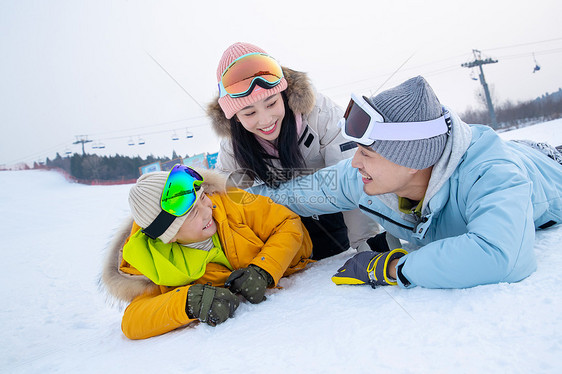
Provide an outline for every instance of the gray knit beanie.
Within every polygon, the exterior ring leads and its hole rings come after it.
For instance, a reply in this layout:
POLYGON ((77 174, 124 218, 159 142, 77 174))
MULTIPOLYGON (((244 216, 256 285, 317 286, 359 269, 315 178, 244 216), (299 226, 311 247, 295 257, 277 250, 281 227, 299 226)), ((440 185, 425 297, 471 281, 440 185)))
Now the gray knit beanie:
MULTIPOLYGON (((128 199, 131 211, 135 222, 144 229, 152 223, 161 211, 160 200, 169 172, 162 171, 144 174, 138 179, 135 185, 131 188, 128 199)), ((163 243, 169 243, 177 233, 188 215, 186 214, 176 218, 168 228, 159 238, 163 243)))
MULTIPOLYGON (((405 122, 428 121, 440 117, 443 113, 442 106, 432 89, 423 77, 418 76, 408 80, 369 99, 374 106, 384 118, 385 122, 405 122)), ((447 134, 443 134, 427 139, 404 141, 377 140, 369 147, 391 162, 410 168, 419 170, 427 168, 435 164, 443 153, 447 139, 447 134)))

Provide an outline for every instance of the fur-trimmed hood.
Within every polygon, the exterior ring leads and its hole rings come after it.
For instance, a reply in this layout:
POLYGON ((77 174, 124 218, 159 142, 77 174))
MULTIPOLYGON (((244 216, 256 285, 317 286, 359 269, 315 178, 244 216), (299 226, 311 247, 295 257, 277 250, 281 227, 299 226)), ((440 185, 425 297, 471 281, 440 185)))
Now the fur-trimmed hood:
MULTIPOLYGON (((101 287, 113 298, 121 302, 130 302, 137 296, 147 292, 153 291, 159 287, 143 275, 133 275, 122 272, 119 270, 122 258, 122 249, 128 238, 131 233, 131 229, 133 225, 133 220, 132 216, 128 216, 117 229, 112 238, 106 250, 100 283, 101 287)), ((205 193, 222 193, 226 192, 226 185, 227 181, 225 176, 215 171, 209 170, 197 170, 204 178, 203 186, 205 193)))
MULTIPOLYGON (((305 115, 309 114, 313 110, 316 100, 314 90, 306 73, 293 70, 286 67, 282 67, 285 78, 288 84, 286 91, 285 91, 288 98, 288 107, 295 113, 299 113, 305 115)), ((219 137, 231 138, 230 127, 230 120, 226 118, 218 102, 218 95, 207 107, 207 113, 211 119, 212 123, 212 128, 219 137)))

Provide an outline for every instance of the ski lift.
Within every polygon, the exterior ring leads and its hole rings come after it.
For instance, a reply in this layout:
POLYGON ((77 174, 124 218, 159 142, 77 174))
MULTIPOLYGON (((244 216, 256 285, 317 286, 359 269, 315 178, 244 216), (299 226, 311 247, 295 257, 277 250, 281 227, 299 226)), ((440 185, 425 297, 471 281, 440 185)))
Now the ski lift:
POLYGON ((537 62, 535 56, 533 52, 533 57, 535 64, 534 68, 533 69, 533 73, 534 73, 540 70, 541 67, 540 66, 537 62))
POLYGON ((67 155, 71 155, 72 153, 69 148, 66 148, 65 153, 67 155))
POLYGON ((476 76, 475 71, 474 73, 474 69, 471 69, 470 76, 471 79, 475 81, 479 80, 478 79, 476 76))
POLYGON ((128 143, 129 146, 134 146, 135 144, 132 138, 129 138, 128 143))
POLYGON ((186 131, 186 138, 193 138, 193 133, 191 131, 187 130, 186 131))
POLYGON ((102 149, 106 147, 102 144, 102 143, 98 141, 99 142, 94 142, 92 146, 92 149, 102 149))
POLYGON ((179 138, 175 132, 174 130, 174 134, 173 132, 171 139, 173 140, 171 141, 175 141, 179 140, 179 138))
POLYGON ((138 145, 144 145, 145 143, 144 139, 140 137, 139 136, 138 145))

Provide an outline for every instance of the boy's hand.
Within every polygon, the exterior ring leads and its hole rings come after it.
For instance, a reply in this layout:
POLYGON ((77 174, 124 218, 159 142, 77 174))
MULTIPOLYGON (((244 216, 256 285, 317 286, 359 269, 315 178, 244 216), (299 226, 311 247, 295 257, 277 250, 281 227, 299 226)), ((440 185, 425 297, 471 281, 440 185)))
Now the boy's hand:
POLYGON ((233 317, 234 312, 239 305, 239 298, 226 288, 198 284, 190 286, 187 294, 186 311, 189 318, 195 318, 212 326, 219 324, 227 320, 228 318, 233 317))
POLYGON ((239 293, 247 300, 251 303, 256 304, 265 300, 265 291, 267 287, 273 283, 273 279, 266 271, 255 265, 250 265, 247 267, 233 271, 225 283, 225 287, 228 287, 233 293, 239 293))

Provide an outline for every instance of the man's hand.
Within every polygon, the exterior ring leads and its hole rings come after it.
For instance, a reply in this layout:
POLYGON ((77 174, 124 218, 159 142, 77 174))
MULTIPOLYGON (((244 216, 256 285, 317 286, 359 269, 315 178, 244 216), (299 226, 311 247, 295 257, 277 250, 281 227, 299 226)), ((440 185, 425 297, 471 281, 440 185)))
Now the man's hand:
POLYGON ((388 233, 389 232, 384 231, 368 239, 360 245, 357 249, 358 252, 365 251, 369 251, 369 250, 380 253, 390 251, 397 248, 400 248, 402 245, 399 239, 388 233))
POLYGON ((400 247, 391 251, 380 253, 365 251, 367 252, 359 252, 345 263, 332 278, 333 282, 339 285, 344 284, 369 284, 373 287, 385 285, 397 285, 395 268, 398 259, 409 253, 400 247), (393 264, 393 273, 389 272, 391 264, 393 264))

